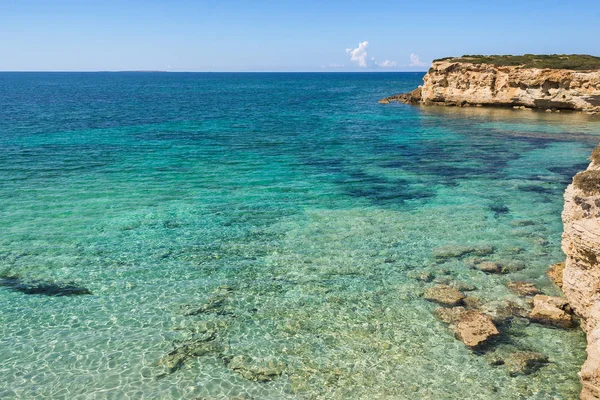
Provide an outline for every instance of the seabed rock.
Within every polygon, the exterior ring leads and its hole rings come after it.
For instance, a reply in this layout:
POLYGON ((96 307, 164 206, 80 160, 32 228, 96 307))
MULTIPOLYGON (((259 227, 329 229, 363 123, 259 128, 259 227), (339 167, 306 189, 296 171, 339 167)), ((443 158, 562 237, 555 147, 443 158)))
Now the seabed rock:
POLYGON ((535 322, 552 325, 564 328, 571 328, 575 326, 575 324, 573 320, 572 311, 568 304, 567 300, 562 298, 543 295, 536 295, 533 300, 534 307, 529 316, 530 319, 535 322))
POLYGON ((456 306, 462 304, 463 300, 465 297, 463 293, 456 289, 448 285, 439 284, 428 288, 425 290, 424 297, 427 300, 435 302, 441 304, 449 306, 456 306))
POLYGON ((6 275, 0 276, 0 286, 8 288, 25 294, 53 296, 66 296, 91 295, 92 293, 89 289, 79 286, 73 282, 61 282, 34 280, 28 280, 16 275, 6 275))
POLYGON ((475 268, 483 272, 493 274, 502 274, 505 272, 504 271, 503 267, 499 263, 487 261, 485 261, 475 265, 475 268))
POLYGON ((226 348, 227 347, 217 340, 216 332, 207 332, 201 335, 195 335, 190 339, 185 341, 158 361, 156 366, 161 366, 165 368, 165 373, 158 375, 159 378, 175 372, 180 369, 189 358, 205 356, 211 354, 222 355, 226 348))
POLYGON ((487 315, 496 323, 502 324, 503 323, 514 318, 526 318, 530 315, 527 309, 512 301, 503 300, 505 301, 494 302, 486 304, 480 307, 480 311, 487 315))
POLYGON ((536 371, 545 365, 549 362, 548 357, 543 354, 535 352, 517 352, 511 354, 504 360, 507 371, 510 376, 527 375, 536 371))
POLYGON ((228 286, 221 286, 216 289, 206 303, 199 307, 183 306, 184 310, 182 315, 190 316, 208 313, 223 315, 233 314, 230 308, 230 297, 233 289, 228 286))
POLYGON ((430 282, 436 277, 430 272, 423 272, 415 271, 413 272, 408 274, 409 278, 424 282, 430 282))
POLYGON ((507 282, 506 285, 509 290, 514 293, 520 296, 532 296, 536 295, 540 293, 539 291, 533 283, 522 281, 516 281, 512 282, 507 282))
POLYGON ((433 249, 432 253, 435 259, 442 261, 451 258, 461 258, 464 256, 471 254, 481 256, 489 255, 493 253, 495 249, 491 246, 478 246, 474 247, 468 246, 456 246, 446 245, 433 249))
POLYGON ((466 311, 466 307, 462 307, 453 307, 452 308, 442 307, 437 308, 434 312, 435 316, 440 320, 445 323, 453 325, 457 323, 460 319, 461 314, 466 311))
POLYGON ((248 356, 238 355, 227 362, 227 367, 239 374, 246 379, 251 381, 264 382, 270 381, 280 376, 284 372, 286 365, 282 362, 277 361, 273 359, 254 359, 248 356))

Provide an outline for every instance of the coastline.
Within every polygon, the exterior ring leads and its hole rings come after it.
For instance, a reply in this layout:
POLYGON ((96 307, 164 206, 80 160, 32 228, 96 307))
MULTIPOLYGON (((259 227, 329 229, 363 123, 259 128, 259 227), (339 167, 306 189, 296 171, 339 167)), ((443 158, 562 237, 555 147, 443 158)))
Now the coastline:
POLYGON ((499 66, 492 64, 478 64, 468 59, 462 60, 435 60, 423 80, 423 85, 410 92, 386 97, 378 102, 385 104, 395 101, 410 104, 468 107, 495 107, 544 110, 548 112, 575 111, 596 114, 600 112, 600 70, 577 70, 542 68, 518 66, 499 66))

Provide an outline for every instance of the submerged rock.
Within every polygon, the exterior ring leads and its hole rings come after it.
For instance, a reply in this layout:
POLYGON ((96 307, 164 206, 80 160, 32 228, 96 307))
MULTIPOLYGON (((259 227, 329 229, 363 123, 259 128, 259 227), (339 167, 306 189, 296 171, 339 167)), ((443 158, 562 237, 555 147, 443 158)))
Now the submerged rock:
POLYGON ((165 374, 158 375, 159 377, 168 374, 172 374, 182 367, 187 359, 194 357, 198 357, 213 354, 221 355, 226 350, 226 346, 216 340, 217 337, 216 332, 207 332, 201 335, 195 335, 190 339, 185 341, 158 361, 157 366, 165 367, 165 374))
POLYGON ((449 306, 453 306, 460 305, 465 297, 463 293, 456 289, 448 285, 439 284, 428 288, 425 290, 424 297, 427 300, 435 302, 441 304, 449 306))
POLYGON ((574 323, 571 310, 566 299, 543 295, 536 295, 533 300, 535 306, 529 316, 531 320, 539 323, 552 325, 565 328, 569 328, 574 327, 574 323))
POLYGON ((0 286, 26 294, 42 295, 49 296, 66 296, 91 295, 92 293, 89 289, 79 286, 73 282, 59 282, 35 280, 28 280, 18 276, 7 275, 0 277, 0 286))
POLYGON ((491 254, 494 252, 494 248, 491 246, 478 246, 474 247, 468 246, 456 246, 446 245, 433 249, 432 253, 434 257, 439 260, 443 260, 451 258, 460 258, 467 255, 472 254, 480 256, 483 256, 491 254))
POLYGON ((260 382, 265 382, 270 381, 280 376, 284 372, 286 365, 282 362, 272 359, 255 359, 247 356, 239 355, 234 357, 227 363, 227 367, 248 380, 260 382))
POLYGON ((409 273, 408 276, 409 278, 424 282, 430 282, 436 277, 430 272, 422 272, 414 271, 416 272, 409 273))
POLYGON ((441 321, 448 324, 456 324, 460 319, 461 314, 466 311, 465 307, 454 307, 450 308, 444 307, 439 307, 434 311, 434 315, 441 321))
POLYGON ((477 311, 470 310, 461 313, 458 321, 455 326, 456 337, 469 347, 474 348, 482 345, 495 336, 499 335, 499 332, 495 325, 489 316, 477 311))
POLYGON ((496 274, 500 274, 504 273, 503 267, 499 263, 487 261, 485 261, 475 265, 475 268, 483 272, 487 273, 496 274))
POLYGON ((507 371, 511 376, 526 375, 533 373, 548 363, 548 357, 543 354, 535 352, 517 352, 509 355, 504 361, 507 371))
POLYGON ((230 303, 230 296, 233 289, 228 286, 221 286, 214 290, 212 295, 208 300, 208 301, 199 307, 194 307, 187 305, 183 307, 183 315, 190 316, 208 313, 222 315, 232 314, 230 303))
POLYGON ((516 281, 512 282, 507 282, 506 285, 509 290, 514 293, 520 296, 532 296, 536 295, 540 293, 536 286, 532 283, 523 281, 516 281))
POLYGON ((464 282, 458 281, 452 281, 450 284, 451 286, 460 291, 472 291, 477 290, 477 287, 473 285, 464 282))
POLYGON ((479 310, 487 315, 496 323, 503 323, 514 318, 527 318, 529 315, 529 311, 524 307, 512 301, 503 300, 495 302, 488 303, 480 307, 479 310))

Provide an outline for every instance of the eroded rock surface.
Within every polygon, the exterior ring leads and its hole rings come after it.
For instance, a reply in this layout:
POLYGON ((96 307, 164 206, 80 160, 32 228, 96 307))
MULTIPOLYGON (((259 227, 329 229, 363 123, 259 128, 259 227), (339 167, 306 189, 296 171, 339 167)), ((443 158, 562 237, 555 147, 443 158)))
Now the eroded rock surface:
POLYGON ((538 322, 544 324, 553 325, 564 328, 570 328, 574 326, 571 310, 566 299, 557 297, 542 295, 538 295, 533 298, 534 306, 529 316, 532 321, 538 322))
POLYGON ((578 71, 563 69, 526 68, 519 66, 501 66, 463 61, 439 60, 434 61, 429 71, 425 76, 419 93, 415 91, 406 94, 393 96, 386 99, 412 104, 464 106, 501 106, 525 109, 570 110, 578 110, 590 112, 600 112, 600 71, 578 71))
MULTIPOLYGON (((600 179, 595 184, 588 179, 574 179, 574 183, 568 187, 565 193, 565 204, 562 216, 564 227, 562 243, 562 249, 566 256, 565 266, 562 275, 562 289, 575 313, 582 319, 582 327, 587 335, 587 359, 581 370, 580 375, 583 388, 580 398, 587 399, 600 399, 600 194, 596 189, 600 183, 600 179)), ((586 172, 600 172, 600 146, 592 153, 592 162, 586 172)), ((586 178, 594 178, 595 174, 588 174, 586 178)))

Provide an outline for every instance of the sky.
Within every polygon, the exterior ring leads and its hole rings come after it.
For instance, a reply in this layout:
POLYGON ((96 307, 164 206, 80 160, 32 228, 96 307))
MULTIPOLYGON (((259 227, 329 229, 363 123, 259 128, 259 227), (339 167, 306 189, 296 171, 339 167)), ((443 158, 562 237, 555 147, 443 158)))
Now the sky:
POLYGON ((196 71, 425 71, 433 59, 468 54, 580 53, 600 56, 600 0, 503 0, 409 1, 297 0, 0 0, 0 71, 110 71, 133 70, 196 71))

